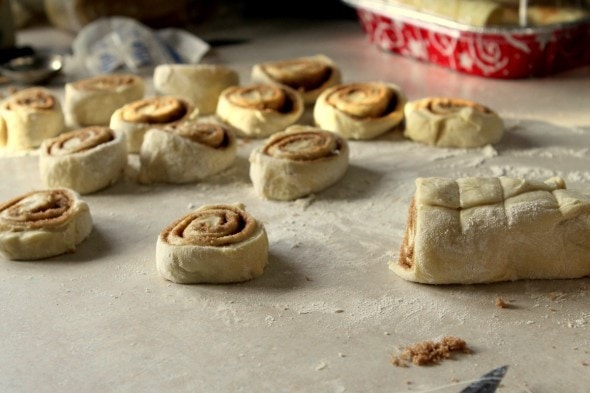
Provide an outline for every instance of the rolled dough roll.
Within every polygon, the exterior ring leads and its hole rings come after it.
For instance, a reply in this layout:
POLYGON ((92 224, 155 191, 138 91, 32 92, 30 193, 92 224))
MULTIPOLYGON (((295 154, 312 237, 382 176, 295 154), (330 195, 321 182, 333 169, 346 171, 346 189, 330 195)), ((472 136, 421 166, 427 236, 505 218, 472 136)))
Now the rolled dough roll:
POLYGON ((562 179, 557 177, 543 182, 504 177, 476 177, 453 180, 446 178, 417 178, 416 191, 410 205, 406 233, 402 243, 399 259, 390 263, 390 268, 398 275, 407 280, 432 284, 461 284, 484 283, 525 279, 553 279, 576 278, 590 275, 590 195, 567 189, 562 179))
POLYGON ((16 260, 37 260, 75 251, 77 245, 81 243, 90 234, 93 225, 88 205, 80 199, 79 195, 71 190, 63 188, 57 188, 27 193, 0 204, 0 254, 7 259, 16 260))
POLYGON ((105 126, 109 124, 112 114, 118 109, 126 104, 143 98, 145 91, 145 83, 142 77, 131 74, 114 74, 110 75, 101 75, 65 84, 65 92, 64 109, 66 122, 74 128, 97 125, 105 126))
POLYGON ((404 106, 406 102, 405 96, 399 87, 391 83, 377 82, 359 82, 355 83, 337 85, 324 90, 318 98, 314 106, 313 115, 316 125, 322 129, 337 133, 346 139, 372 139, 392 129, 404 119, 404 106))
POLYGON ((61 106, 58 99, 46 88, 34 87, 21 90, 4 99, 0 104, 0 147, 4 147, 10 150, 24 150, 38 147, 44 139, 56 136, 64 130, 65 122, 61 106))
POLYGON ((332 185, 342 178, 348 168, 349 150, 348 143, 341 137, 333 133, 312 127, 294 125, 283 132, 272 135, 264 145, 253 150, 250 156, 250 176, 256 193, 265 198, 279 200, 293 200, 325 189, 332 185))
POLYGON ((255 64, 252 69, 251 76, 252 81, 260 83, 274 83, 288 86, 299 92, 302 96, 305 104, 313 104, 322 91, 331 86, 341 83, 341 71, 329 57, 320 54, 313 56, 296 58, 255 64))
POLYGON ((127 164, 127 152, 124 134, 115 134, 113 130, 107 127, 95 126, 80 129, 61 134, 57 137, 44 141, 40 149, 39 164, 41 178, 46 187, 66 187, 82 194, 88 194, 104 188, 116 182, 124 170, 127 164))
POLYGON ((154 86, 157 92, 164 95, 169 95, 185 97, 198 109, 200 115, 209 115, 215 113, 219 97, 222 91, 231 86, 239 85, 239 74, 234 70, 228 67, 222 65, 200 64, 163 64, 156 67, 154 71, 154 86))
POLYGON ((280 131, 297 122, 304 112, 304 104, 301 95, 296 91, 286 86, 270 84, 254 84, 247 86, 238 86, 225 89, 220 96, 216 112, 217 116, 224 122, 233 127, 240 136, 258 138, 265 137, 280 131))
POLYGON ((406 121, 404 135, 412 140, 430 145, 442 147, 456 147, 465 148, 478 147, 499 142, 504 135, 504 123, 498 114, 490 109, 473 101, 450 98, 425 98, 407 103, 405 107, 405 117, 406 121))
POLYGON ((161 232, 158 238, 156 248, 156 257, 157 269, 163 278, 178 283, 229 283, 246 281, 261 275, 268 261, 268 238, 263 224, 246 212, 242 204, 234 205, 205 205, 175 221, 161 232))
POLYGON ((143 183, 159 182, 178 183, 186 183, 201 180, 220 172, 232 165, 236 157, 237 146, 236 139, 232 131, 221 125, 213 123, 198 122, 194 120, 188 120, 160 128, 153 128, 146 133, 140 152, 140 166, 139 181, 143 183))
POLYGON ((110 127, 117 133, 123 133, 126 137, 128 153, 139 153, 144 136, 147 130, 157 126, 163 126, 194 117, 197 113, 191 103, 184 98, 171 96, 156 96, 135 101, 125 105, 114 112, 110 121, 110 127))

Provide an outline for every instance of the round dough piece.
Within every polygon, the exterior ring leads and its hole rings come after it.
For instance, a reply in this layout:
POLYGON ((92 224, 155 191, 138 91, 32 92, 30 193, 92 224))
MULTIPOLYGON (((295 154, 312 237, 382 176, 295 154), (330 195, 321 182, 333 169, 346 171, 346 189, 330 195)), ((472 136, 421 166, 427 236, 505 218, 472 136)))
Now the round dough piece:
POLYGON ((325 189, 332 185, 342 178, 348 168, 349 156, 349 149, 347 141, 334 133, 312 127, 295 125, 282 132, 271 136, 262 147, 254 149, 250 156, 250 176, 256 193, 264 198, 278 200, 293 200, 325 189))
POLYGON ((57 188, 27 193, 0 204, 0 254, 10 260, 37 260, 75 251, 77 245, 87 238, 91 231, 93 225, 89 207, 74 191, 64 188, 57 188))
POLYGON ((56 136, 64 130, 65 122, 61 106, 58 99, 46 88, 34 87, 21 90, 4 99, 0 104, 0 147, 4 147, 10 150, 24 150, 38 147, 44 139, 56 136))
POLYGON ((96 125, 105 126, 109 124, 112 114, 119 108, 131 102, 141 99, 145 92, 145 83, 142 77, 131 74, 114 74, 110 75, 101 75, 65 84, 65 91, 64 110, 67 124, 75 128, 96 125))
POLYGON ((412 140, 434 146, 467 148, 478 147, 499 142, 504 134, 504 124, 499 115, 490 109, 473 101, 451 98, 425 98, 407 103, 405 110, 406 121, 404 135, 412 140))
POLYGON ((236 157, 237 145, 235 135, 226 127, 216 123, 188 120, 160 128, 153 128, 146 133, 140 152, 140 166, 139 181, 143 183, 159 182, 176 183, 185 183, 198 181, 220 172, 233 164, 236 157))
POLYGON ((233 127, 240 136, 258 138, 265 137, 284 129, 298 121, 304 110, 304 104, 301 95, 296 91, 286 86, 271 84, 256 84, 247 86, 238 86, 225 89, 220 96, 216 113, 221 120, 233 127))
POLYGON ((268 261, 268 238, 263 224, 245 211, 242 204, 234 205, 205 205, 175 221, 161 232, 157 240, 156 251, 157 269, 162 277, 173 282, 186 284, 197 283, 229 283, 246 281, 261 275, 268 261))
POLYGON ((139 153, 146 131, 156 126, 162 126, 185 120, 191 118, 197 114, 192 104, 184 98, 172 96, 158 96, 138 100, 125 105, 114 112, 110 121, 110 127, 117 133, 123 133, 126 137, 128 153, 139 153))
POLYGON ((288 86, 299 92, 302 96, 305 104, 313 104, 322 91, 331 86, 341 83, 341 71, 329 57, 320 54, 313 56, 296 58, 255 64, 252 69, 251 78, 253 82, 262 83, 274 83, 288 86))
POLYGON ((82 194, 88 194, 102 189, 116 182, 124 170, 127 164, 127 152, 124 134, 115 134, 113 130, 107 127, 93 126, 64 133, 54 138, 44 141, 40 149, 39 164, 41 178, 46 187, 66 187, 82 194))
POLYGON ((318 98, 314 106, 314 121, 320 128, 337 133, 346 139, 366 140, 374 138, 392 129, 402 121, 404 116, 403 108, 406 102, 406 98, 400 87, 391 83, 379 82, 358 82, 360 83, 340 84, 326 89, 318 98))
POLYGON ((168 95, 181 96, 187 98, 199 111, 199 115, 210 115, 215 113, 219 97, 222 91, 231 86, 239 85, 239 74, 234 70, 228 67, 222 65, 200 64, 163 64, 156 67, 154 71, 154 86, 157 92, 164 95, 168 95))

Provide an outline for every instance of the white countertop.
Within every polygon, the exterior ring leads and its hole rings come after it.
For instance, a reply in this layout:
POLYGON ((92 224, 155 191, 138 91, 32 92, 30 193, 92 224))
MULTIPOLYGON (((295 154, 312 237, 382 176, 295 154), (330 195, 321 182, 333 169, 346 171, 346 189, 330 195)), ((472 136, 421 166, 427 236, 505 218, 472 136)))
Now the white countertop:
MULTIPOLYGON (((133 171, 111 188, 85 197, 94 219, 94 233, 72 254, 35 262, 0 261, 0 335, 0 392, 239 392, 458 392, 470 381, 500 365, 510 366, 499 392, 584 392, 590 384, 590 279, 530 281, 464 286, 429 286, 405 282, 388 269, 387 263, 397 256, 405 228, 407 208, 417 176, 503 175, 538 179, 560 174, 571 188, 590 189, 590 68, 579 69, 546 79, 492 80, 465 75, 381 51, 369 44, 356 21, 310 21, 305 24, 279 23, 228 29, 224 36, 248 36, 247 43, 214 48, 203 61, 230 65, 247 81, 253 63, 319 53, 330 56, 342 69, 345 82, 383 80, 401 85, 410 100, 440 94, 476 100, 496 110, 506 120, 507 132, 502 142, 493 147, 469 150, 431 148, 407 141, 398 130, 371 141, 351 142, 350 169, 339 183, 316 196, 292 202, 263 201, 254 194, 248 176, 248 154, 261 141, 240 142, 236 166, 214 178, 196 184, 143 186, 134 182, 133 171), (270 239, 270 262, 261 278, 237 285, 178 285, 162 280, 155 270, 155 237, 172 221, 201 204, 243 202, 251 214, 264 222, 270 239), (401 347, 447 335, 462 337, 474 352, 434 366, 399 368, 389 362, 401 347), (495 306, 498 295, 514 307, 503 310, 495 306)), ((35 154, 0 158, 0 201, 42 187, 35 154)), ((19 34, 19 43, 67 46, 72 38, 65 33, 34 28, 19 34)), ((51 87, 62 95, 61 85, 56 81, 51 87)))

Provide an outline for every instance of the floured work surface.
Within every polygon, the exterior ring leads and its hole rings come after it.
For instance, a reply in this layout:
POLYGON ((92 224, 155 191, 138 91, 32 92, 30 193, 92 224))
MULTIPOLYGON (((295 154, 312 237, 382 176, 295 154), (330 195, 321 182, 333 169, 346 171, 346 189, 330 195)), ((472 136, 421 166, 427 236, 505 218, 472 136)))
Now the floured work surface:
MULTIPOLYGON (((247 154, 260 141, 240 142, 238 164, 214 179, 186 186, 161 185, 141 186, 129 178, 104 191, 86 196, 95 222, 93 234, 73 254, 36 262, 2 262, 4 353, 6 387, 48 386, 34 373, 24 378, 15 373, 25 364, 35 370, 52 370, 47 380, 57 387, 66 386, 132 389, 157 386, 175 389, 206 384, 221 391, 250 386, 304 390, 310 382, 328 391, 405 389, 408 381, 415 390, 470 379, 501 363, 512 366, 506 385, 518 389, 539 384, 551 386, 557 379, 538 371, 550 369, 573 384, 587 381, 590 280, 586 279, 558 281, 533 281, 471 286, 427 286, 403 281, 388 270, 387 262, 398 254, 416 175, 548 177, 561 174, 572 189, 590 185, 587 154, 590 133, 528 121, 512 122, 502 144, 473 150, 431 148, 405 140, 396 131, 373 142, 351 142, 351 167, 341 182, 320 194, 292 202, 267 202, 255 196, 247 174, 247 154), (231 203, 241 201, 266 225, 270 242, 270 261, 263 276, 245 284, 184 286, 166 282, 155 272, 155 237, 171 221, 204 203, 231 203), (396 368, 389 361, 401 346, 453 334, 466 340, 473 352, 435 367, 396 368), (509 302, 509 308, 497 307, 497 297, 509 302)), ((1 172, 10 175, 10 183, 3 182, 2 198, 41 187, 37 174, 37 156, 0 159, 1 172)))
MULTIPOLYGON (((403 139, 400 129, 370 141, 350 141, 350 166, 342 181, 315 196, 288 202, 264 201, 255 195, 248 176, 248 154, 263 140, 240 140, 236 165, 210 180, 181 186, 160 184, 147 186, 134 182, 138 160, 132 155, 126 179, 103 191, 82 197, 88 202, 94 221, 93 232, 74 254, 33 262, 0 261, 2 364, 0 391, 247 391, 382 392, 425 391, 447 386, 439 391, 456 392, 481 375, 501 365, 510 365, 500 392, 550 392, 567 386, 569 391, 585 391, 590 381, 590 279, 529 281, 463 286, 431 286, 405 282, 388 269, 388 262, 397 257, 405 228, 408 208, 417 176, 508 176, 542 179, 561 175, 571 189, 590 189, 590 131, 582 128, 558 126, 541 121, 506 118, 507 131, 500 144, 474 149, 433 148, 403 139), (270 261, 262 276, 246 283, 227 285, 177 285, 160 278, 154 265, 157 234, 172 221, 203 204, 243 202, 250 213, 265 224, 270 243, 270 261), (459 353, 435 366, 394 367, 391 360, 407 346, 426 340, 438 341, 446 335, 464 339, 472 353, 459 353)), ((36 155, 0 158, 1 200, 41 188, 36 155)))

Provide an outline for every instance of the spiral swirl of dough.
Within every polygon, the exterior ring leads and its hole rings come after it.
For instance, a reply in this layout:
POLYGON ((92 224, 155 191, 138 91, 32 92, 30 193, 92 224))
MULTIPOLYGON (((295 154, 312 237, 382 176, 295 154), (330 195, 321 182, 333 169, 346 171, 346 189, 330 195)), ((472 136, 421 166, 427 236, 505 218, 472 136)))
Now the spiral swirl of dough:
POLYGON ((331 156, 339 153, 341 146, 340 138, 331 132, 316 129, 300 132, 275 134, 266 144, 263 149, 263 153, 274 157, 298 161, 308 161, 315 160, 331 156))
POLYGON ((353 83, 355 84, 342 85, 331 92, 327 97, 327 102, 343 112, 355 117, 366 118, 370 117, 374 118, 381 117, 392 111, 397 105, 397 97, 394 91, 383 84, 373 83, 353 83))
POLYGON ((175 97, 167 96, 162 96, 158 97, 153 97, 135 101, 122 108, 121 116, 124 121, 135 123, 144 123, 157 124, 168 123, 182 119, 189 111, 189 105, 183 100, 175 97))
POLYGON ((164 131, 170 132, 188 139, 195 142, 214 148, 224 147, 228 145, 230 137, 226 128, 220 125, 211 123, 199 123, 191 121, 175 123, 163 128, 164 131))
POLYGON ((486 107, 478 103, 468 100, 453 98, 427 98, 416 102, 415 109, 425 109, 434 114, 443 116, 456 113, 465 108, 471 108, 475 111, 487 114, 494 112, 486 107))
POLYGON ((242 87, 233 87, 227 92, 227 97, 230 102, 241 107, 267 111, 282 112, 289 112, 292 106, 292 102, 284 90, 277 86, 261 84, 242 87))
POLYGON ((64 223, 70 219, 72 208, 74 204, 75 197, 73 193, 66 189, 49 189, 51 190, 37 191, 28 193, 15 198, 0 205, 0 220, 4 223, 18 228, 29 229, 52 227, 58 226, 64 223))
POLYGON ((289 86, 295 89, 310 90, 320 87, 330 76, 332 72, 332 68, 327 64, 323 62, 315 61, 311 59, 302 58, 300 59, 291 59, 262 65, 263 70, 275 81, 289 86))
POLYGON ((45 147, 47 151, 47 154, 55 156, 64 156, 89 150, 104 143, 111 141, 115 138, 114 132, 109 128, 96 126, 94 127, 88 127, 62 134, 52 140, 45 147))
POLYGON ((6 104, 6 109, 15 109, 12 107, 25 107, 36 110, 52 110, 56 105, 56 99, 54 96, 44 89, 38 88, 29 88, 16 93, 12 96, 6 104))
POLYGON ((204 246, 221 247, 241 242, 251 237, 255 232, 257 228, 257 221, 242 209, 238 207, 229 205, 211 205, 202 210, 198 210, 183 217, 169 226, 162 232, 162 236, 168 244, 175 245, 197 245, 204 246))
POLYGON ((119 75, 102 75, 74 82, 73 85, 76 89, 84 90, 105 91, 112 91, 136 84, 142 83, 140 78, 138 76, 125 74, 121 74, 119 75))

